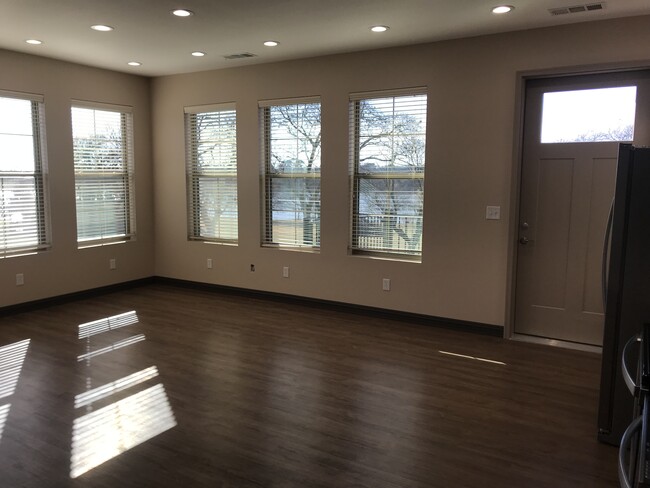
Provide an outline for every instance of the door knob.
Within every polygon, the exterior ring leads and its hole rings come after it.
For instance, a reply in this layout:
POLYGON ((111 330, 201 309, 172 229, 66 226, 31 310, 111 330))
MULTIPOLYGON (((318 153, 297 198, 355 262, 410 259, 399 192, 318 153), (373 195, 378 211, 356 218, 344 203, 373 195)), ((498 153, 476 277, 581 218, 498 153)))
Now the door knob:
POLYGON ((524 245, 528 244, 529 240, 527 237, 522 237, 519 239, 519 243, 523 245, 524 245))

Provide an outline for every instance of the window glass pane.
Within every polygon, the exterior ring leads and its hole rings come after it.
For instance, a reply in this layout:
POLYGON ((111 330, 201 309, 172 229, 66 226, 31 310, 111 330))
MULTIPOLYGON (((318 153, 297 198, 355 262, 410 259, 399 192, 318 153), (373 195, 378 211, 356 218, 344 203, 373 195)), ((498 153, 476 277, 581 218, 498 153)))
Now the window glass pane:
POLYGON ((236 170, 236 119, 234 111, 227 111, 195 114, 193 118, 197 169, 205 171, 214 170, 236 170))
POLYGON ((78 242, 84 245, 92 245, 113 242, 130 238, 134 235, 133 222, 133 158, 131 148, 132 135, 131 131, 130 114, 115 111, 81 107, 71 107, 76 195, 77 231, 78 242))
POLYGON ((0 134, 22 135, 33 136, 32 102, 28 100, 24 100, 8 98, 0 98, 0 130, 0 134))
POLYGON ((272 229, 271 241, 277 244, 315 246, 320 246, 320 180, 313 178, 274 178, 272 182, 270 208, 272 229))
POLYGON ((353 202, 352 250, 420 256, 422 246, 423 198, 426 134, 426 95, 406 95, 393 97, 364 99, 351 102, 352 140, 352 158, 355 174, 353 202))
POLYGON ((39 216, 39 208, 34 177, 0 177, 0 213, 3 217, 0 221, 0 248, 9 251, 13 249, 23 249, 32 248, 38 245, 39 227, 41 220, 39 216))
POLYGON ((0 147, 3 151, 0 151, 0 167, 2 171, 15 172, 33 172, 35 168, 34 145, 34 139, 32 135, 20 135, 0 134, 0 147))
POLYGON ((636 86, 555 92, 544 93, 543 100, 541 143, 548 143, 623 141, 633 141, 636 101, 636 86))
POLYGON ((99 236, 103 238, 112 238, 125 235, 127 231, 127 183, 122 177, 104 178, 82 177, 77 179, 76 190, 76 200, 78 235, 79 241, 95 239, 99 236))
POLYGON ((115 112, 78 108, 72 108, 75 171, 124 171, 128 162, 125 156, 125 145, 122 120, 122 114, 115 112))
POLYGON ((48 244, 45 209, 44 166, 41 156, 44 151, 40 146, 43 131, 42 114, 42 104, 34 101, 0 97, 0 180, 0 258, 46 248, 48 244))
POLYGON ((269 171, 280 173, 314 173, 320 171, 320 104, 297 104, 284 106, 274 106, 269 108, 270 114, 269 140, 270 152, 269 171))
POLYGON ((223 110, 186 114, 187 143, 187 162, 189 225, 188 234, 190 239, 207 240, 218 242, 236 243, 238 236, 237 158, 236 133, 236 109, 223 107, 223 110))
POLYGON ((199 235, 206 238, 237 239, 238 233, 237 177, 221 177, 219 178, 198 178, 198 184, 199 216, 198 214, 199 235))
POLYGON ((321 160, 321 110, 320 103, 295 103, 297 104, 272 106, 262 109, 264 129, 265 158, 264 171, 265 182, 264 189, 264 199, 265 203, 263 243, 284 245, 295 247, 320 247, 320 182, 321 160))
POLYGON ((421 248, 422 226, 423 179, 393 179, 363 179, 359 180, 358 194, 357 237, 359 246, 371 250, 389 250, 406 253, 417 253, 421 248))

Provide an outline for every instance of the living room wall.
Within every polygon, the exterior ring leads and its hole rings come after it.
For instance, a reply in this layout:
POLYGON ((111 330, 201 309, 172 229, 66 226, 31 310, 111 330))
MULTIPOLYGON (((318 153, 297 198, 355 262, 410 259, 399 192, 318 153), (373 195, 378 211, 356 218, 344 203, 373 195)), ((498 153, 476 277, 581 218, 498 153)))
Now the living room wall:
POLYGON ((179 279, 273 292, 502 326, 507 316, 511 231, 510 220, 516 210, 516 166, 513 148, 517 142, 517 72, 563 68, 575 73, 587 66, 647 60, 650 22, 646 16, 502 34, 443 42, 156 78, 153 82, 153 113, 156 239, 156 275, 179 279), (348 106, 350 93, 427 86, 428 114, 422 263, 350 255, 348 249, 350 224, 348 106), (260 153, 258 101, 319 95, 322 105, 322 203, 320 252, 298 252, 261 246, 260 153), (237 115, 239 217, 239 246, 228 246, 187 241, 184 118, 183 107, 235 102, 237 115), (486 205, 501 206, 501 221, 485 220, 486 205), (391 278, 391 291, 382 291, 382 278, 391 278), (290 267, 290 279, 281 275, 284 266, 290 267), (212 258, 215 267, 207 269, 207 258, 212 258))

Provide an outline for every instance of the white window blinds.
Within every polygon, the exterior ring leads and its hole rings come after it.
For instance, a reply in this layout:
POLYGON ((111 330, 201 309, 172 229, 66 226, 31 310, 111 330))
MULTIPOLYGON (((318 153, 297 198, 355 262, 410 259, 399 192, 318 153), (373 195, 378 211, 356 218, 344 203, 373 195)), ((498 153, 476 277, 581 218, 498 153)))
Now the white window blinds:
POLYGON ((132 115, 127 108, 96 108, 92 105, 80 104, 72 107, 72 122, 76 199, 77 229, 77 237, 80 247, 105 244, 129 240, 135 236, 134 213, 134 179, 132 115))
POLYGON ((353 252, 404 255, 416 258, 421 256, 423 220, 423 186, 424 180, 427 98, 424 89, 350 96, 350 113, 351 161, 353 172, 353 208, 351 246, 353 252))
POLYGON ((207 107, 185 108, 186 137, 186 155, 188 195, 188 237, 192 240, 210 241, 236 244, 238 237, 237 161, 236 130, 236 111, 233 103, 207 107))
POLYGON ((262 243, 266 245, 276 245, 303 248, 318 248, 320 244, 320 212, 321 132, 321 107, 319 98, 304 99, 278 102, 261 102, 260 107, 263 132, 263 232, 262 243))
POLYGON ((41 97, 0 92, 0 258, 44 249, 49 247, 48 219, 46 213, 46 198, 43 102, 41 97))

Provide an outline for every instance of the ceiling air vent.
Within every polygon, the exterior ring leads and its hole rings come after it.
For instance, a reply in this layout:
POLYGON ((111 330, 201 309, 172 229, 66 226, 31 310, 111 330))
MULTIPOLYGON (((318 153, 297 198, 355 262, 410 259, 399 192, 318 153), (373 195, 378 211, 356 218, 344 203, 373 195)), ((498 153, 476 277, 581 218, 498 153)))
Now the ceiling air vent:
POLYGON ((602 3, 595 3, 579 5, 549 9, 550 14, 554 16, 568 14, 596 11, 604 9, 605 4, 601 2, 602 3))
POLYGON ((224 58, 229 60, 238 59, 249 58, 256 57, 256 55, 251 53, 245 52, 244 53, 240 53, 232 54, 224 56, 224 58))

